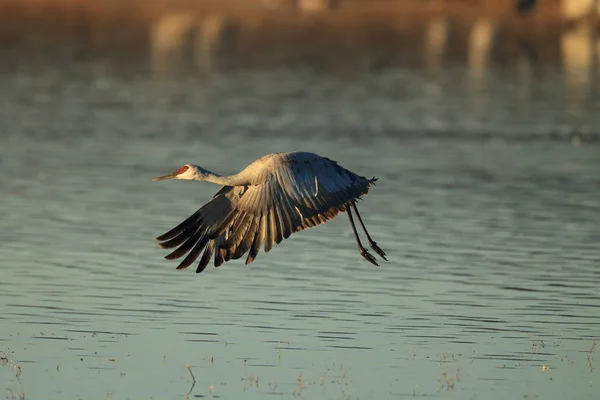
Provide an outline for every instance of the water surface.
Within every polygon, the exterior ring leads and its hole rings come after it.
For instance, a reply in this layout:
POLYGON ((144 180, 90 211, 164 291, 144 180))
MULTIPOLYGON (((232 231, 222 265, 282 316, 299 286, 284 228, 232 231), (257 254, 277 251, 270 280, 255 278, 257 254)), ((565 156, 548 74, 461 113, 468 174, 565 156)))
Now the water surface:
POLYGON ((405 397, 591 399, 597 391, 596 351, 590 352, 600 329, 600 153, 597 146, 599 93, 591 89, 572 111, 560 69, 548 67, 524 89, 511 70, 489 70, 482 90, 470 91, 468 70, 450 69, 436 76, 402 67, 382 74, 339 77, 303 71, 239 71, 202 78, 192 73, 159 79, 142 69, 112 70, 100 61, 66 66, 28 64, 29 68, 4 68, 0 77, 0 193, 0 349, 7 355, 0 372, 1 395, 31 398, 289 398, 380 399, 405 397), (151 179, 190 161, 220 173, 233 173, 267 152, 309 150, 329 157, 361 175, 381 177, 378 184, 359 206, 366 224, 391 261, 376 268, 360 258, 345 214, 324 226, 296 234, 247 267, 238 260, 199 275, 174 270, 176 263, 165 261, 153 238, 171 228, 209 199, 218 187, 207 183, 166 181, 154 184, 151 179), (187 363, 198 381, 193 386, 187 363))

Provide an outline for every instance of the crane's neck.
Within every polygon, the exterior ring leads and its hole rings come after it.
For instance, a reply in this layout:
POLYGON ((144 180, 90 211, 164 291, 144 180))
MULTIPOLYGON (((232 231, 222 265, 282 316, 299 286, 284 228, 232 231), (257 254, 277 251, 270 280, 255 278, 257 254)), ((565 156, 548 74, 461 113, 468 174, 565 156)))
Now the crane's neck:
POLYGON ((249 179, 241 174, 238 174, 227 176, 220 175, 202 168, 198 167, 200 171, 194 178, 196 180, 204 181, 226 186, 242 186, 249 185, 250 183, 249 179))

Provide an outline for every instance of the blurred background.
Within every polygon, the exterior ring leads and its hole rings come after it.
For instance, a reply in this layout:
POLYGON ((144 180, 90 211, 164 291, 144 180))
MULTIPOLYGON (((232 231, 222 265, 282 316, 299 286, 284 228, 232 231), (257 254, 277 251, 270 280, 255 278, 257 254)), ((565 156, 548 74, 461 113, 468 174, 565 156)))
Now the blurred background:
POLYGON ((6 398, 304 398, 377 399, 411 397, 588 399, 597 398, 596 342, 600 317, 600 0, 0 0, 0 391, 6 398), (218 188, 208 183, 150 181, 191 162, 221 174, 235 173, 268 152, 314 151, 361 175, 381 178, 359 207, 371 235, 389 256, 377 269, 360 258, 348 220, 343 215, 321 227, 297 233, 247 267, 235 261, 196 276, 193 269, 177 272, 152 239, 176 225, 208 200, 218 188))
MULTIPOLYGON (((594 140, 598 99, 600 55, 598 1, 590 0, 225 0, 218 1, 198 0, 149 1, 134 0, 3 0, 0 4, 1 69, 5 74, 43 74, 49 71, 82 74, 98 83, 103 74, 126 79, 215 81, 220 77, 253 71, 288 73, 298 82, 309 77, 339 80, 352 84, 360 80, 371 96, 390 96, 394 102, 424 103, 423 114, 402 115, 406 123, 389 121, 392 115, 382 115, 377 121, 392 130, 415 132, 414 128, 430 131, 512 131, 527 135, 536 132, 594 140), (470 109, 467 115, 459 116, 448 110, 463 100, 470 109), (403 74, 422 81, 414 88, 397 76, 403 74), (382 75, 389 78, 383 90, 370 88, 382 75), (552 108, 552 114, 529 121, 547 106, 552 108), (434 105, 450 99, 452 104, 434 105)), ((261 82, 259 90, 269 90, 261 82)))

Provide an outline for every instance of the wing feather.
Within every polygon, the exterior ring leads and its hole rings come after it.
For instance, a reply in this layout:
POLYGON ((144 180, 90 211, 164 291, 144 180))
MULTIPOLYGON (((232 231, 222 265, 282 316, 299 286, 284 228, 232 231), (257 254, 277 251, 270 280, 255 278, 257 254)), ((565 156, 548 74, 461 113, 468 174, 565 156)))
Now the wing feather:
POLYGON ((173 260, 179 258, 184 255, 193 248, 196 243, 201 239, 204 233, 202 229, 200 228, 191 236, 178 248, 166 256, 164 257, 169 260, 173 260))
POLYGON ((283 230, 282 222, 281 209, 285 200, 285 196, 280 196, 279 190, 280 186, 278 183, 276 176, 270 184, 270 190, 272 202, 271 206, 272 216, 272 223, 274 226, 275 231, 274 238, 276 244, 280 244, 283 239, 283 230), (276 199, 280 200, 276 203, 274 202, 275 198, 276 199))
POLYGON ((273 210, 268 210, 265 221, 266 230, 265 234, 264 247, 265 254, 269 252, 273 246, 275 240, 274 235, 275 237, 275 230, 274 223, 273 210))
POLYGON ((215 241, 215 248, 216 248, 214 260, 214 267, 218 267, 223 264, 224 260, 224 257, 227 250, 223 249, 220 248, 220 244, 223 240, 224 242, 225 233, 220 234, 215 241))
POLYGON ((221 244, 220 248, 229 249, 236 246, 240 242, 244 235, 249 223, 254 217, 252 214, 242 211, 237 211, 237 215, 234 222, 229 226, 228 232, 228 236, 225 242, 221 244))
POLYGON ((188 231, 179 234, 171 239, 168 240, 164 242, 162 242, 158 244, 161 248, 165 249, 169 249, 174 248, 180 245, 186 241, 190 237, 188 231))
POLYGON ((180 264, 176 269, 184 269, 188 267, 195 261, 206 246, 209 240, 208 236, 204 234, 198 242, 194 246, 183 261, 180 264))
POLYGON ((155 239, 159 241, 163 241, 174 238, 187 229, 190 225, 193 226, 197 220, 199 215, 202 213, 202 208, 201 208, 181 223, 172 229, 160 236, 155 239))
POLYGON ((232 257, 233 259, 237 259, 241 257, 249 250, 251 246, 256 233, 258 223, 260 219, 256 218, 252 218, 245 232, 243 237, 240 242, 232 257))
POLYGON ((252 263, 256 257, 258 253, 264 237, 264 221, 265 219, 262 213, 258 218, 256 232, 246 260, 246 265, 252 263))
POLYGON ((228 249, 230 253, 228 255, 229 259, 234 258, 235 260, 235 254, 239 249, 241 243, 244 239, 248 231, 256 218, 253 215, 248 213, 244 213, 244 217, 242 221, 237 230, 233 230, 233 236, 227 240, 231 242, 228 249))
POLYGON ((211 240, 204 250, 204 253, 197 267, 196 272, 197 273, 204 271, 211 259, 214 249, 215 240, 211 240))

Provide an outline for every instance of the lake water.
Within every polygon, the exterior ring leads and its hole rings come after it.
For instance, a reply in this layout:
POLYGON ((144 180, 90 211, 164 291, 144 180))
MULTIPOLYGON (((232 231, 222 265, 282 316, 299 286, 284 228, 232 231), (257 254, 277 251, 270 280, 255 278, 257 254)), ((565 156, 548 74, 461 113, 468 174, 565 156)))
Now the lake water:
POLYGON ((592 399, 599 393, 596 342, 600 332, 600 131, 600 90, 597 85, 573 92, 560 68, 547 66, 523 79, 511 68, 490 70, 475 85, 469 72, 459 68, 433 73, 399 67, 376 74, 361 73, 344 76, 301 70, 236 70, 202 77, 190 72, 158 78, 142 64, 117 68, 100 60, 49 64, 25 57, 5 63, 0 69, 0 346, 0 396, 7 398, 95 398, 120 399, 167 398, 220 398, 389 399, 415 397, 469 399, 592 399), (238 260, 196 275, 191 268, 180 273, 153 239, 180 222, 211 197, 218 187, 208 183, 169 181, 152 183, 151 179, 191 161, 223 174, 236 172, 270 151, 313 151, 333 159, 358 174, 381 178, 359 207, 372 236, 388 254, 389 261, 376 268, 359 256, 346 215, 320 227, 295 234, 249 266, 238 260))

